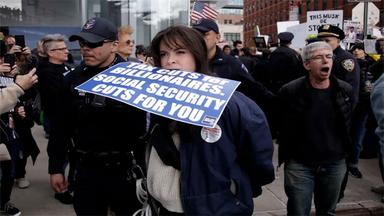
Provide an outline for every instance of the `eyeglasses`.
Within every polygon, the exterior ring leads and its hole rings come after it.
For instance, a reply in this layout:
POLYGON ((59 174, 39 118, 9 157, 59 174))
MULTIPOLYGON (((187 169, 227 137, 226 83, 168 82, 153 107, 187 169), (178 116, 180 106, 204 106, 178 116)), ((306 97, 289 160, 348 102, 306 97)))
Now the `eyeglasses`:
POLYGON ((334 56, 333 54, 328 54, 326 55, 320 55, 314 56, 310 58, 309 59, 309 60, 318 61, 322 61, 324 58, 328 60, 332 60, 334 56))
POLYGON ((86 46, 87 47, 92 49, 94 48, 101 47, 104 43, 113 42, 112 40, 106 40, 94 43, 92 43, 87 41, 81 40, 79 40, 79 46, 82 48, 86 46))
POLYGON ((63 48, 58 48, 52 49, 49 51, 61 51, 68 50, 68 48, 66 47, 61 47, 63 48))
POLYGON ((135 41, 133 40, 128 40, 127 39, 126 44, 130 45, 131 43, 134 44, 135 44, 135 41))

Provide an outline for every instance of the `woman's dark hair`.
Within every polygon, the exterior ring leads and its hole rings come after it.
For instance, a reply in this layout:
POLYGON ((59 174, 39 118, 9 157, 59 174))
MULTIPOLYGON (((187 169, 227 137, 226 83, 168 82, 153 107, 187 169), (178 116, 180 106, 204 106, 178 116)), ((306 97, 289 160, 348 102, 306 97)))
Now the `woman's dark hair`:
POLYGON ((141 45, 136 45, 135 54, 137 58, 138 53, 139 54, 141 54, 146 55, 147 53, 147 51, 145 47, 143 46, 145 45, 139 44, 141 45))
POLYGON ((232 48, 228 45, 224 45, 222 49, 223 50, 227 48, 231 49, 232 48))
POLYGON ((196 71, 204 74, 208 74, 208 61, 207 50, 205 42, 200 32, 194 29, 188 27, 182 26, 172 26, 163 30, 156 34, 151 43, 151 48, 154 62, 155 66, 161 67, 160 56, 160 43, 164 42, 166 46, 171 47, 181 48, 189 50, 193 56, 195 60, 196 66, 196 71))
POLYGON ((249 48, 245 47, 246 48, 242 48, 241 50, 244 54, 244 56, 252 56, 252 55, 249 48))

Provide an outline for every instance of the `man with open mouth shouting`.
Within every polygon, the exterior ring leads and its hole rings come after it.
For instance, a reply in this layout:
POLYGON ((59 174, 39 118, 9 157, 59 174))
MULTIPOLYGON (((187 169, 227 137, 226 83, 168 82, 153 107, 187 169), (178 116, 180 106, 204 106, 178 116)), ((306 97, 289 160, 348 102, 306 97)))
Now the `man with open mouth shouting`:
POLYGON ((285 163, 285 191, 288 197, 287 209, 289 215, 310 215, 312 197, 314 196, 316 215, 334 215, 343 178, 346 172, 346 165, 345 158, 352 152, 352 146, 349 136, 350 118, 354 104, 352 86, 348 83, 334 77, 331 73, 333 62, 333 54, 331 46, 325 42, 319 41, 307 45, 303 50, 302 57, 304 66, 308 74, 285 85, 279 91, 280 106, 283 110, 280 117, 279 132, 279 164, 285 163))

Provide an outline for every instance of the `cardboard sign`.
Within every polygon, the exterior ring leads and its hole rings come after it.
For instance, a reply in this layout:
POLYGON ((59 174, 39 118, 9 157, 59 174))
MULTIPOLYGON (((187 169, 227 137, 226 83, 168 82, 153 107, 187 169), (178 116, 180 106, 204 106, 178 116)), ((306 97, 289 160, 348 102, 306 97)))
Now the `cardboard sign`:
POLYGON ((318 29, 321 25, 328 24, 337 26, 342 29, 343 21, 343 10, 327 10, 325 11, 308 11, 307 14, 307 35, 313 34, 317 34, 318 29))
POLYGON ((15 78, 11 77, 0 75, 0 88, 3 88, 8 86, 14 83, 14 79, 15 78))
POLYGON ((170 70, 162 69, 134 62, 124 62, 113 66, 102 72, 96 75, 84 83, 76 87, 77 90, 99 95, 119 101, 151 113, 182 122, 205 127, 213 128, 217 123, 226 105, 240 82, 207 75, 179 70, 170 70))
POLYGON ((298 50, 303 48, 304 46, 305 48, 306 41, 305 43, 306 37, 306 31, 305 26, 306 28, 306 23, 304 23, 297 25, 288 27, 287 30, 288 31, 293 33, 294 35, 294 37, 292 41, 292 48, 296 49, 298 50))
POLYGON ((345 38, 343 41, 347 43, 355 43, 357 39, 362 40, 363 38, 363 31, 362 27, 364 27, 359 23, 361 22, 349 20, 344 20, 344 28, 345 38))

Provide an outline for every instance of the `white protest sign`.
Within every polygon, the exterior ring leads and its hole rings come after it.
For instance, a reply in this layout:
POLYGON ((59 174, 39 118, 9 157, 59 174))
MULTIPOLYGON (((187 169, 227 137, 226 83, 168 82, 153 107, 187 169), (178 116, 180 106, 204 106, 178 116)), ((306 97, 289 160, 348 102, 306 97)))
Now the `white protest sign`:
POLYGON ((326 10, 324 11, 308 11, 307 14, 307 35, 313 34, 317 34, 318 29, 321 25, 328 24, 337 26, 342 29, 343 21, 343 10, 326 10))
POLYGON ((77 90, 99 95, 110 98, 154 114, 186 123, 200 126, 214 128, 230 98, 240 82, 207 75, 179 70, 170 70, 162 69, 134 62, 124 62, 113 66, 102 72, 96 75, 84 83, 76 87, 77 90))
POLYGON ((298 25, 299 23, 299 21, 284 21, 280 22, 277 22, 277 33, 279 33, 287 31, 287 28, 293 26, 298 25))
POLYGON ((375 44, 376 40, 372 39, 364 39, 364 48, 366 53, 371 54, 376 54, 375 44))
POLYGON ((305 46, 306 32, 306 23, 304 23, 297 25, 288 27, 287 30, 288 31, 294 34, 294 37, 292 41, 292 48, 299 50, 305 46))
POLYGON ((356 39, 363 39, 361 36, 363 35, 363 31, 361 23, 359 21, 345 20, 344 21, 344 28, 345 38, 343 41, 347 43, 355 43, 356 39))

